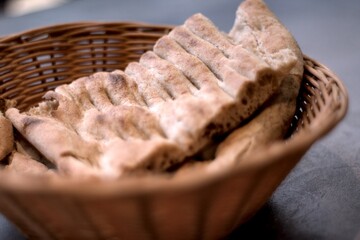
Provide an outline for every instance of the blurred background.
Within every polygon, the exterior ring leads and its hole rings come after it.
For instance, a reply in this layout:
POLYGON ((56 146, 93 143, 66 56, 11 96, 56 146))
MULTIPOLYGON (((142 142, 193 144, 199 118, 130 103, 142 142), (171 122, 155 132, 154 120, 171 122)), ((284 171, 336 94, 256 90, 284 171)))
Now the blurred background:
MULTIPOLYGON (((230 239, 360 239, 360 88, 359 70, 360 66, 360 0, 341 1, 337 0, 305 0, 299 1, 265 0, 268 5, 293 34, 297 40, 304 53, 324 64, 334 71, 344 82, 350 94, 350 106, 347 117, 333 132, 315 144, 281 185, 262 209, 247 223, 239 228, 230 235, 230 239)), ((197 12, 201 12, 208 17, 223 31, 228 31, 232 26, 236 10, 241 0, 110 0, 0 0, 0 36, 6 35, 48 25, 77 21, 137 21, 158 24, 181 24, 188 17, 197 12)), ((19 240, 24 238, 6 218, 0 215, 0 239, 10 239, 19 240)))
POLYGON ((65 3, 70 0, 0 0, 0 5, 2 13, 7 16, 19 16, 43 10, 56 7, 61 5, 65 3))

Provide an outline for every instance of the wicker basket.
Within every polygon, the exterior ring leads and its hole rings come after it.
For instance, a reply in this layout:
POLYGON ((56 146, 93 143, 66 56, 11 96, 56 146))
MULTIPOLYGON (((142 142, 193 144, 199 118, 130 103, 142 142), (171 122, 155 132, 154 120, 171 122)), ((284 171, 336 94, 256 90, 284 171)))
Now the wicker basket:
MULTIPOLYGON (((298 102, 298 110, 293 122, 291 136, 286 140, 274 144, 264 152, 260 152, 248 159, 214 174, 190 173, 182 177, 170 179, 158 176, 112 182, 76 182, 72 180, 56 178, 51 181, 40 176, 31 178, 0 173, 0 211, 19 227, 26 236, 32 239, 219 239, 230 233, 234 228, 248 219, 263 205, 284 178, 314 142, 327 133, 345 116, 348 104, 347 92, 339 79, 327 68, 310 58, 305 57, 305 74, 298 102)), ((25 109, 39 101, 43 93, 60 85, 97 71, 111 71, 115 69, 123 69, 127 63, 138 59, 141 54, 150 49, 156 40, 171 29, 171 26, 157 26, 135 23, 73 23, 43 28, 5 37, 0 40, 0 97, 18 100, 19 108, 25 109)))

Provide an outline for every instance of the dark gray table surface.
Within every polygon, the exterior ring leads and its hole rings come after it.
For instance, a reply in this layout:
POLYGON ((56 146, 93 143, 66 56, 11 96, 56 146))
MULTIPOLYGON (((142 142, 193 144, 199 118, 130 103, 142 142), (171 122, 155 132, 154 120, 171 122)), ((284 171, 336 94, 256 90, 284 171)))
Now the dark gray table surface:
MULTIPOLYGON (((358 72, 360 68, 360 0, 354 0, 314 0, 291 1, 267 0, 268 4, 297 39, 303 52, 331 68, 344 82, 349 92, 350 98, 349 112, 344 120, 328 135, 319 141, 312 147, 284 181, 265 205, 251 220, 233 232, 228 239, 254 239, 258 238, 275 239, 360 239, 360 105, 360 81, 358 72)), ((76 0, 57 8, 16 18, 0 17, 0 35, 10 34, 37 27, 59 23, 84 20, 117 21, 139 21, 160 24, 180 24, 193 13, 201 12, 213 20, 218 27, 224 31, 228 31, 232 25, 235 12, 241 0, 174 0, 170 1, 164 0, 122 0, 76 0)), ((0 239, 10 239, 17 240, 24 239, 12 224, 0 215, 0 239)))

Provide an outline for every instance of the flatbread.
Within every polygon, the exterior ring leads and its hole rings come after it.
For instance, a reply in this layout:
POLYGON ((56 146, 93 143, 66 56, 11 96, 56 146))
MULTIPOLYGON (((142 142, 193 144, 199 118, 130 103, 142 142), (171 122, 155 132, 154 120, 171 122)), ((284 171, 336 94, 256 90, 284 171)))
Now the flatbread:
MULTIPOLYGON (((195 150, 185 148, 186 153, 193 154, 206 145, 212 136, 232 129, 242 121, 247 118, 273 94, 279 87, 284 77, 295 64, 295 54, 292 50, 283 44, 276 53, 265 54, 256 48, 246 47, 239 44, 234 44, 232 40, 220 32, 207 18, 200 14, 196 14, 187 20, 184 25, 176 28, 167 36, 160 39, 154 47, 154 52, 160 57, 176 66, 198 90, 195 94, 194 104, 185 107, 179 106, 172 108, 178 110, 171 114, 165 114, 159 118, 161 123, 164 118, 165 126, 176 126, 177 131, 187 132, 192 138, 179 142, 183 146, 192 146, 195 150), (183 129, 175 123, 179 117, 188 129, 183 129), (201 103, 201 110, 197 108, 196 100, 207 99, 201 103), (186 109, 183 115, 178 114, 182 109, 186 109), (167 117, 178 115, 174 120, 167 117), (195 114, 204 111, 200 116, 195 114), (282 65, 279 64, 281 57, 282 65)), ((176 133, 177 136, 186 136, 186 134, 176 133)), ((279 26, 278 31, 285 30, 279 26)), ((141 57, 140 63, 144 62, 141 57)))
POLYGON ((284 82, 278 95, 265 105, 263 110, 253 119, 243 126, 233 131, 224 141, 220 143, 216 150, 214 160, 209 163, 206 170, 212 172, 221 169, 226 166, 231 166, 235 163, 245 160, 257 151, 264 150, 270 145, 279 140, 283 139, 289 128, 296 109, 296 97, 299 90, 300 83, 300 79, 294 76, 289 76, 284 82))
MULTIPOLYGON (((278 92, 261 107, 257 114, 245 124, 235 130, 220 143, 213 142, 203 149, 200 155, 201 161, 192 161, 180 168, 178 172, 182 174, 189 171, 195 166, 203 169, 209 172, 215 172, 220 170, 226 166, 233 166, 235 162, 243 161, 252 155, 255 151, 264 150, 271 144, 278 140, 282 139, 287 132, 296 110, 297 98, 300 88, 304 66, 302 53, 297 43, 289 32, 278 32, 276 26, 279 22, 274 21, 275 17, 262 1, 254 0, 249 1, 245 1, 237 11, 237 17, 234 25, 229 35, 235 42, 244 46, 252 46, 253 49, 258 48, 260 52, 279 52, 282 44, 286 44, 295 54, 297 59, 296 63, 282 83, 278 92), (265 31, 272 35, 281 34, 281 39, 286 41, 277 42, 278 39, 265 44, 264 41, 269 41, 267 36, 261 31, 265 31)), ((227 44, 217 40, 222 37, 204 33, 205 38, 214 38, 213 42, 218 42, 218 45, 224 46, 227 44)))
POLYGON ((290 74, 302 77, 303 71, 303 59, 301 51, 294 37, 278 19, 262 0, 245 0, 236 11, 236 18, 233 26, 229 33, 229 37, 233 39, 234 43, 251 49, 256 49, 265 61, 275 67, 281 65, 282 59, 281 54, 287 55, 284 52, 290 51, 295 54, 296 59, 295 64, 290 71, 290 74), (268 55, 273 57, 270 59, 266 56, 268 55))
MULTIPOLYGON (((253 154, 258 151, 264 151, 272 144, 284 138, 291 125, 296 109, 297 98, 302 78, 300 75, 291 74, 284 80, 278 93, 274 96, 264 105, 259 113, 247 123, 231 132, 222 142, 213 142, 207 146, 194 158, 176 170, 176 177, 181 176, 192 171, 202 171, 203 174, 220 171, 225 167, 233 166, 242 161, 246 161, 253 154)), ((302 69, 294 70, 300 72, 302 69)))
MULTIPOLYGON (((15 108, 10 109, 5 113, 20 133, 48 159, 53 162, 61 173, 68 175, 76 175, 84 173, 92 176, 102 175, 116 177, 130 172, 147 169, 157 171, 163 171, 172 166, 195 154, 210 142, 213 136, 230 131, 250 116, 274 94, 297 61, 295 50, 288 43, 294 39, 269 11, 259 11, 254 19, 271 19, 263 24, 257 21, 246 23, 251 29, 257 28, 260 34, 253 34, 253 41, 245 42, 237 34, 242 28, 243 22, 237 20, 229 37, 222 33, 203 15, 197 14, 189 18, 184 25, 174 28, 169 35, 158 40, 153 50, 143 55, 139 62, 130 63, 124 72, 98 73, 86 78, 79 79, 68 85, 63 85, 45 95, 46 100, 27 112, 21 113, 15 108), (254 45, 254 42, 262 40, 262 46, 254 45), (273 40, 281 35, 281 40, 273 40), (275 48, 273 42, 277 43, 275 48)), ((245 12, 251 13, 252 8, 244 8, 245 12)))

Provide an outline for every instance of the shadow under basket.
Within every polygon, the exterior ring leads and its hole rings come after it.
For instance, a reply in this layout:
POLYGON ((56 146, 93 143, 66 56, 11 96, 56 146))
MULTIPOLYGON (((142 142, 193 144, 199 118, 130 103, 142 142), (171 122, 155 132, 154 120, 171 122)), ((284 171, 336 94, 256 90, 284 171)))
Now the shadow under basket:
MULTIPOLYGON (((268 199, 277 187, 313 143, 330 131, 345 116, 348 105, 348 95, 342 83, 328 68, 308 57, 304 57, 305 69, 296 115, 292 124, 289 138, 272 144, 269 148, 216 173, 212 174, 193 172, 178 178, 159 176, 123 179, 119 181, 98 182, 90 181, 78 181, 62 178, 47 179, 41 176, 37 177, 22 176, 0 172, 0 211, 10 220, 30 239, 217 239, 225 237, 240 224, 249 219, 268 199)), ((116 69, 124 69, 128 62, 137 60, 144 51, 150 50, 157 39, 171 30, 171 26, 157 26, 139 23, 73 23, 42 28, 0 38, 0 97, 16 100, 20 109, 24 110, 40 101, 43 94, 57 86, 98 71, 112 71, 116 69)))

